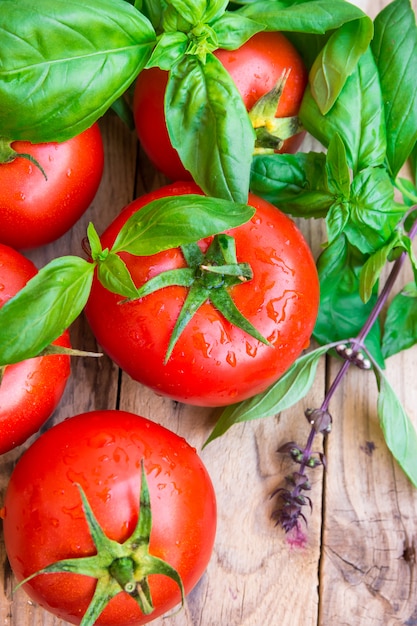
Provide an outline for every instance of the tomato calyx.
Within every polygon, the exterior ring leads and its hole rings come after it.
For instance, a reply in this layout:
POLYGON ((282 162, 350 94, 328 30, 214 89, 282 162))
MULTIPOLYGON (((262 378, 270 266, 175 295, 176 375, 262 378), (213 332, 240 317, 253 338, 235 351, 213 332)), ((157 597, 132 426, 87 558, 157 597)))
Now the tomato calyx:
POLYGON ((78 485, 84 512, 91 536, 97 551, 93 556, 64 559, 51 564, 31 575, 19 583, 18 588, 40 574, 57 573, 73 573, 97 578, 97 585, 91 602, 79 626, 92 626, 112 598, 123 591, 129 594, 137 603, 145 615, 151 614, 154 609, 147 577, 152 574, 161 574, 167 576, 177 583, 181 594, 181 604, 184 603, 185 594, 181 578, 177 571, 165 561, 149 553, 149 544, 152 525, 152 516, 149 489, 143 462, 141 461, 141 482, 139 514, 137 524, 132 534, 123 544, 107 537, 96 519, 82 487, 78 485))
POLYGON ((249 117, 255 130, 256 137, 254 154, 260 154, 273 153, 281 149, 285 140, 301 132, 303 128, 300 120, 297 116, 283 117, 275 117, 276 113, 285 85, 291 70, 284 70, 281 76, 274 87, 257 101, 249 112, 249 117))
POLYGON ((235 241, 232 236, 224 234, 216 234, 204 255, 197 243, 182 245, 181 249, 188 267, 164 271, 151 279, 138 289, 137 297, 141 298, 164 287, 174 285, 188 287, 189 290, 183 306, 177 319, 169 341, 164 363, 168 361, 177 342, 183 330, 203 303, 209 301, 229 322, 243 330, 266 345, 271 345, 237 308, 228 290, 232 287, 253 278, 253 274, 250 265, 246 263, 237 263, 235 241))
POLYGON ((13 142, 3 137, 0 137, 0 164, 5 164, 13 162, 17 158, 24 158, 28 160, 33 164, 39 169, 46 180, 48 180, 46 173, 40 164, 31 154, 27 153, 21 153, 14 150, 11 146, 13 142))

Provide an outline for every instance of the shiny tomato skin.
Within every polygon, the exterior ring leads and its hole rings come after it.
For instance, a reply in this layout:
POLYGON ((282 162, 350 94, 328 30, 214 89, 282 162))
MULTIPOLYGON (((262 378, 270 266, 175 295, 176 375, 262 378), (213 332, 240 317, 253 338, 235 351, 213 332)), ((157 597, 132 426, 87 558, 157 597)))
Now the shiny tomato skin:
MULTIPOLYGON (((287 38, 280 32, 263 32, 255 35, 234 52, 221 49, 214 52, 232 77, 249 111, 258 99, 273 88, 285 69, 292 68, 277 110, 276 117, 294 116, 298 114, 308 77, 306 68, 298 52, 287 38)), ((191 180, 191 174, 183 167, 177 152, 171 144, 165 122, 164 105, 164 95, 169 73, 156 67, 144 70, 138 76, 135 87, 133 108, 136 130, 143 149, 155 167, 171 180, 191 180)), ((305 133, 298 133, 284 142, 281 152, 297 152, 305 133)))
MULTIPOLYGON (((212 553, 216 528, 216 503, 214 489, 207 471, 196 451, 182 438, 153 421, 125 411, 108 410, 85 413, 67 419, 43 433, 20 458, 11 476, 5 497, 4 516, 4 536, 6 549, 11 566, 18 580, 57 560, 96 554, 86 523, 75 482, 83 487, 90 505, 105 534, 114 540, 123 542, 132 534, 138 518, 140 482, 140 463, 143 458, 149 486, 152 516, 150 553, 168 562, 179 572, 187 594, 192 589, 204 573, 212 553)), ((42 575, 25 584, 24 588, 33 600, 62 619, 75 624, 79 623, 91 599, 96 581, 86 576, 63 573, 42 575)), ((123 592, 114 597, 95 623, 103 625, 122 626, 145 624, 169 610, 180 602, 179 588, 172 580, 160 575, 149 575, 149 582, 155 610, 150 616, 144 616, 133 599, 123 592)))
MULTIPOLYGON (((32 358, 6 367, 0 387, 0 455, 23 443, 40 428, 52 414, 62 398, 70 373, 70 357, 66 354, 32 358)), ((37 271, 33 263, 19 252, 0 243, 0 307, 9 299, 16 294, 37 271)), ((54 344, 70 347, 69 333, 66 331, 54 344)))
POLYGON ((35 144, 23 141, 12 142, 11 146, 17 153, 28 153, 41 165, 48 179, 33 162, 19 156, 9 163, 0 163, 0 242, 21 250, 36 248, 56 240, 69 230, 89 207, 97 191, 102 178, 104 165, 104 153, 102 137, 97 123, 82 133, 65 142, 59 143, 54 142, 35 144))
MULTIPOLYGON (((237 307, 273 346, 265 345, 231 324, 208 302, 199 309, 181 335, 167 363, 163 362, 172 330, 186 296, 187 288, 172 285, 136 301, 121 303, 121 297, 109 292, 95 278, 86 311, 91 328, 103 350, 134 379, 150 387, 157 393, 185 403, 206 406, 221 406, 242 400, 264 390, 288 368, 308 344, 318 311, 319 289, 316 267, 310 249, 293 221, 266 201, 251 195, 248 203, 257 209, 250 222, 227 232, 235 237, 238 262, 250 263, 254 275, 253 279, 232 288, 230 292, 237 307)), ((137 286, 164 270, 185 266, 185 262, 179 248, 147 257, 136 257, 121 253, 137 286)), ((123 224, 131 214, 155 198, 200 192, 194 183, 183 182, 166 186, 129 204, 106 230, 101 239, 103 248, 110 247, 123 224)))

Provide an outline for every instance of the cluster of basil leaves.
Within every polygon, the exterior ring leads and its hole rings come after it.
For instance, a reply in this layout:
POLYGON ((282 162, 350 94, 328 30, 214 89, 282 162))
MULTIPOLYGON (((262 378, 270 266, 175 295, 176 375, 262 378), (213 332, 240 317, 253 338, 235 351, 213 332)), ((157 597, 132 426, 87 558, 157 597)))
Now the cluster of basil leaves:
MULTIPOLYGON (((8 364, 49 350, 48 346, 81 312, 89 293, 95 266, 105 287, 131 298, 136 290, 117 252, 124 249, 135 254, 152 254, 246 222, 253 213, 246 205, 249 187, 293 216, 326 220, 328 240, 318 262, 322 295, 319 315, 314 335, 322 347, 311 356, 303 357, 283 379, 249 409, 246 403, 225 410, 212 439, 235 422, 273 414, 307 393, 317 359, 336 340, 357 336, 375 302, 381 269, 402 250, 406 250, 416 273, 416 265, 407 231, 407 210, 417 201, 416 178, 417 151, 416 62, 417 30, 410 0, 394 0, 373 21, 358 8, 344 0, 242 0, 232 3, 222 0, 36 0, 0 0, 0 130, 6 140, 63 141, 86 129, 111 107, 128 119, 126 95, 142 69, 154 66, 170 71, 164 107, 170 137, 182 160, 208 198, 174 198, 167 210, 157 205, 129 221, 112 250, 103 250, 92 225, 88 228, 93 264, 73 256, 54 260, 0 310, 0 364, 8 364), (325 152, 253 156, 254 132, 236 87, 213 53, 217 48, 236 49, 258 31, 284 31, 301 53, 309 70, 309 83, 299 116, 306 130, 323 144, 325 152), (412 182, 399 177, 399 172, 408 158, 412 165, 412 182), (297 371, 303 367, 309 384, 301 384, 297 371), (393 197, 396 187, 404 194, 402 204, 393 197)), ((366 341, 378 369, 381 412, 392 417, 398 408, 380 374, 386 357, 417 342, 416 313, 417 291, 415 282, 406 286, 391 304, 383 332, 376 323, 366 341)), ((403 434, 390 447, 400 463, 411 454, 404 441, 411 424, 402 411, 403 434)), ((417 453, 414 435, 412 452, 417 453)))

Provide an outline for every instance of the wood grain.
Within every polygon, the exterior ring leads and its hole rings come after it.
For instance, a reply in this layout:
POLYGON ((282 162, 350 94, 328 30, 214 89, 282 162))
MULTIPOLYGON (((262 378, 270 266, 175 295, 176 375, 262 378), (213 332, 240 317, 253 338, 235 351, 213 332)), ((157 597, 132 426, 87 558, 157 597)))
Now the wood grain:
MULTIPOLYGON (((168 619, 155 619, 153 625, 192 626, 334 626, 417 625, 416 551, 417 547, 417 494, 392 459, 383 440, 376 414, 376 388, 372 374, 350 369, 331 405, 335 425, 326 442, 327 471, 316 470, 313 475, 313 510, 308 522, 308 538, 304 546, 291 541, 273 523, 271 494, 292 466, 275 451, 287 440, 305 441, 309 427, 302 413, 307 406, 318 406, 339 365, 331 361, 321 363, 314 386, 306 401, 272 418, 233 427, 224 437, 200 449, 214 423, 217 411, 178 404, 160 397, 122 374, 106 356, 99 359, 72 359, 72 375, 63 400, 45 429, 71 415, 97 408, 118 408, 133 411, 159 422, 185 437, 201 454, 213 480, 218 500, 218 529, 213 556, 206 573, 188 597, 183 611, 168 619)), ((29 254, 39 268, 56 255, 82 254, 81 243, 90 220, 100 233, 125 204, 135 197, 166 182, 149 165, 134 137, 115 117, 108 115, 101 123, 106 149, 105 177, 91 208, 70 233, 51 245, 29 254)), ((0 590, 0 626, 67 626, 29 601, 22 589, 13 595, 14 580, 7 563, 4 546, 0 540, 1 585, 0 590)), ((387 375, 417 428, 417 347, 389 360, 387 375)), ((86 350, 98 348, 83 316, 71 328, 73 344, 86 350)), ((15 462, 26 445, 0 457, 0 503, 15 462)), ((299 223, 316 254, 324 237, 322 224, 299 223)), ((373 18, 387 2, 383 0, 355 1, 373 18)))

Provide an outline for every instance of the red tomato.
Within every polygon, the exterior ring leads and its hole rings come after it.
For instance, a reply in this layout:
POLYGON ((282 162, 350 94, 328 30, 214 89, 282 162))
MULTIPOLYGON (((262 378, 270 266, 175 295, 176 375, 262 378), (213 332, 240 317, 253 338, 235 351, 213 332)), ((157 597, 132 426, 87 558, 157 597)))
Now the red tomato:
POLYGON ((11 147, 18 153, 29 153, 39 164, 45 172, 47 179, 36 165, 26 158, 18 157, 10 162, 0 164, 0 242, 18 249, 30 249, 52 242, 69 230, 89 207, 98 189, 102 177, 104 164, 103 142, 98 125, 94 124, 91 128, 69 140, 61 143, 32 144, 28 142, 18 141, 12 143, 11 147))
MULTIPOLYGON (((171 286, 137 300, 120 304, 121 297, 109 292, 95 278, 86 311, 91 328, 104 351, 134 379, 150 387, 156 392, 186 403, 207 406, 227 405, 244 399, 264 390, 286 371, 307 345, 315 323, 319 300, 319 285, 315 263, 308 245, 292 220, 263 199, 250 195, 249 203, 257 210, 251 221, 227 232, 235 238, 238 262, 249 262, 254 278, 231 288, 230 293, 238 309, 273 346, 266 345, 229 323, 209 301, 201 306, 181 335, 167 364, 164 360, 170 336, 188 291, 185 287, 171 286)), ((137 287, 164 270, 186 266, 181 249, 172 249, 149 257, 138 257, 121 253, 137 287)), ((170 185, 146 195, 127 206, 106 230, 101 239, 103 248, 111 247, 119 231, 130 215, 155 198, 200 192, 196 184, 184 182, 170 185)), ((207 247, 207 241, 200 244, 207 247)))
MULTIPOLYGON (((12 568, 18 581, 60 559, 85 557, 96 553, 81 505, 80 493, 74 483, 81 484, 93 512, 105 535, 122 544, 133 534, 138 518, 142 459, 149 487, 152 520, 149 553, 166 561, 180 574, 186 594, 192 589, 205 571, 212 552, 216 527, 216 506, 214 490, 209 475, 196 451, 182 438, 158 424, 128 412, 109 410, 81 414, 63 421, 42 434, 19 460, 11 476, 4 502, 4 535, 6 550, 12 568)), ((24 588, 35 601, 62 619, 76 624, 80 623, 94 592, 96 580, 88 576, 66 572, 40 575, 25 583, 24 588)), ((155 611, 145 617, 130 595, 123 591, 113 598, 95 623, 116 626, 145 624, 180 603, 179 585, 164 575, 149 575, 149 584, 155 611)))
MULTIPOLYGON (((249 111, 258 99, 273 88, 282 75, 283 71, 289 69, 290 73, 276 113, 276 117, 297 116, 307 82, 307 70, 298 52, 285 36, 277 32, 263 32, 255 35, 238 49, 234 51, 218 50, 214 52, 232 77, 249 111)), ((158 68, 151 68, 141 72, 138 77, 135 88, 133 105, 135 124, 138 136, 144 150, 155 167, 172 180, 191 180, 191 175, 183 166, 176 151, 171 145, 165 122, 164 107, 164 95, 169 73, 158 68)), ((285 141, 281 152, 295 152, 299 147, 304 135, 300 133, 285 141)))
MULTIPOLYGON (((66 355, 54 355, 30 359, 6 367, 0 387, 0 455, 21 444, 30 436, 35 433, 52 414, 62 397, 70 371, 70 357, 66 355)), ((0 307, 9 299, 16 294, 37 271, 33 263, 18 252, 7 246, 0 244, 0 307)), ((70 348, 69 335, 67 331, 54 343, 70 348)))

